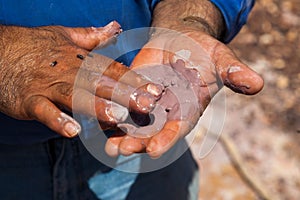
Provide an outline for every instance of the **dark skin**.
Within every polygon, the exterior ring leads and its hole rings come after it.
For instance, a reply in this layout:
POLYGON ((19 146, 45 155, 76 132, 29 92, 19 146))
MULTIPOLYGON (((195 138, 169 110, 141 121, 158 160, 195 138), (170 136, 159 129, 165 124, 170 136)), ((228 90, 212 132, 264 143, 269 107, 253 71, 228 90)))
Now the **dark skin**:
MULTIPOLYGON (((231 49, 218 40, 221 38, 224 30, 224 24, 222 16, 218 9, 211 3, 206 0, 188 0, 184 1, 176 0, 164 0, 157 5, 154 12, 153 26, 165 28, 177 31, 181 34, 173 34, 166 31, 156 31, 147 45, 139 52, 134 61, 132 67, 134 69, 145 65, 166 64, 172 66, 176 60, 173 53, 183 49, 191 52, 190 60, 195 66, 204 64, 198 52, 204 53, 214 67, 205 67, 198 70, 202 78, 198 95, 198 100, 200 109, 189 119, 171 120, 167 121, 163 129, 158 133, 150 138, 140 138, 134 137, 117 132, 115 136, 110 138, 106 145, 106 150, 109 155, 116 156, 120 154, 129 155, 139 152, 146 152, 153 158, 158 158, 167 151, 181 138, 187 135, 195 125, 212 98, 221 88, 224 85, 236 92, 243 94, 250 95, 258 93, 263 88, 263 79, 255 72, 237 58, 231 49), (187 37, 193 39, 193 43, 186 39, 187 37)), ((190 65, 186 61, 185 65, 190 65)))
POLYGON ((141 76, 131 71, 120 63, 114 62, 104 56, 98 55, 86 56, 92 49, 99 45, 104 45, 121 32, 120 25, 116 22, 114 22, 102 28, 69 28, 58 26, 50 26, 34 28, 29 28, 10 26, 0 26, 0 43, 1 47, 0 54, 0 89, 1 93, 0 98, 0 111, 5 114, 14 118, 24 120, 36 120, 44 124, 59 134, 66 137, 74 137, 80 132, 81 128, 79 124, 72 118, 64 113, 65 110, 72 111, 73 98, 79 97, 80 101, 76 102, 76 112, 80 112, 92 116, 95 108, 97 117, 101 125, 106 128, 114 128, 117 123, 125 119, 127 110, 110 101, 114 86, 118 84, 119 87, 130 88, 132 92, 136 92, 141 95, 133 98, 131 93, 126 94, 129 102, 125 102, 120 99, 115 99, 116 103, 123 104, 129 108, 137 112, 146 113, 152 109, 156 99, 160 94, 160 88, 146 80, 141 76), (92 60, 88 64, 81 68, 79 77, 77 80, 76 91, 73 86, 80 67, 84 58, 92 60), (118 109, 118 113, 112 110, 112 104, 114 104, 114 109, 118 109), (109 84, 105 80, 109 80, 109 84), (125 78, 122 76, 126 74, 125 78), (121 81, 118 80, 122 77, 121 81))
MULTIPOLYGON (((128 69, 119 63, 111 61, 100 55, 92 59, 96 63, 101 63, 100 68, 92 64, 85 67, 82 74, 84 78, 80 80, 76 91, 73 91, 74 81, 82 61, 77 55, 81 55, 86 58, 89 51, 100 44, 105 45, 111 37, 114 37, 118 29, 104 29, 53 27, 26 28, 7 26, 0 26, 0 43, 1 47, 0 54, 0 112, 15 118, 25 120, 36 120, 44 124, 59 134, 66 137, 75 137, 80 131, 80 125, 71 118, 61 113, 65 110, 72 110, 72 99, 77 96, 82 100, 77 103, 75 112, 81 112, 92 116, 94 107, 99 121, 103 127, 112 128, 123 119, 123 115, 114 117, 113 112, 109 112, 112 103, 109 101, 112 93, 113 87, 106 85, 97 77, 102 73, 107 79, 118 81, 120 77, 128 73, 128 69)), ((195 124, 212 97, 221 88, 220 81, 236 92, 250 95, 259 92, 263 86, 262 78, 240 61, 228 47, 220 42, 224 28, 222 16, 216 7, 206 0, 164 0, 157 5, 154 12, 153 26, 171 29, 184 34, 171 38, 169 33, 159 31, 154 34, 148 44, 142 49, 133 62, 132 69, 137 68, 145 64, 174 64, 174 55, 164 50, 166 46, 172 53, 182 49, 188 49, 192 52, 191 59, 196 66, 198 61, 197 49, 189 48, 182 36, 187 36, 195 40, 198 45, 203 49, 215 67, 199 71, 205 81, 198 96, 199 107, 204 109, 197 111, 190 121, 195 124), (229 73, 232 66, 238 66, 240 70, 233 73, 229 73), (146 47, 163 47, 159 49, 146 47)), ((159 157, 181 138, 188 134, 193 126, 186 124, 186 119, 168 121, 160 132, 151 138, 143 139, 131 137, 119 131, 109 139, 106 145, 106 150, 109 155, 115 156, 119 154, 129 155, 138 152, 146 152, 153 158, 159 157)), ((122 84, 135 88, 139 88, 140 92, 147 93, 149 98, 143 100, 140 106, 136 100, 129 98, 132 94, 128 93, 129 105, 119 99, 114 101, 136 111, 146 113, 150 111, 155 101, 161 94, 161 88, 146 81, 140 76, 131 71, 128 79, 122 79, 122 84)))

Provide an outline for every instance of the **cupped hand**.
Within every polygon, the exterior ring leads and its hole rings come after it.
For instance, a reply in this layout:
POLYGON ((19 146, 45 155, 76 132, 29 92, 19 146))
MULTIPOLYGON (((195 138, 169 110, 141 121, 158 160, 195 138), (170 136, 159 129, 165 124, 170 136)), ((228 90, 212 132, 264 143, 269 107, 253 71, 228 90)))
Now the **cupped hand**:
POLYGON ((0 42, 1 46, 0 55, 0 89, 1 93, 0 100, 0 111, 14 118, 24 120, 37 120, 63 136, 68 137, 76 136, 82 128, 71 116, 67 115, 65 111, 74 111, 90 115, 96 114, 101 125, 105 127, 115 127, 118 122, 125 120, 128 114, 128 108, 137 112, 146 113, 151 110, 161 89, 118 62, 113 62, 104 56, 89 53, 93 48, 104 45, 112 40, 121 32, 120 25, 116 22, 112 22, 106 26, 98 28, 70 28, 59 26, 50 26, 31 28, 8 26, 0 26, 0 42), (112 90, 117 86, 121 90, 126 89, 127 93, 119 93, 112 90), (74 83, 76 79, 76 90, 74 90, 74 83), (114 102, 110 101, 114 94, 114 102), (71 109, 75 105, 76 110, 71 109), (86 61, 84 65, 81 64, 86 61))
MULTIPOLYGON (((205 32, 197 31, 187 31, 183 34, 166 30, 159 30, 139 53, 136 57, 133 63, 132 68, 139 71, 143 74, 142 68, 146 68, 150 66, 169 66, 191 84, 187 89, 192 91, 197 99, 198 107, 191 103, 181 108, 187 111, 192 110, 189 115, 182 115, 177 118, 171 117, 167 117, 167 121, 162 129, 156 134, 149 138, 142 138, 125 135, 120 132, 116 133, 115 137, 110 137, 106 145, 106 151, 111 155, 117 155, 120 153, 126 155, 139 152, 146 152, 153 158, 159 157, 168 150, 181 138, 187 135, 195 125, 212 98, 221 88, 224 84, 235 92, 253 96, 263 88, 263 79, 255 72, 237 58, 231 49, 205 32)), ((178 99, 186 97, 182 95, 176 95, 178 99)), ((161 81, 168 77, 160 77, 161 81)), ((162 96, 164 99, 165 92, 162 96)))

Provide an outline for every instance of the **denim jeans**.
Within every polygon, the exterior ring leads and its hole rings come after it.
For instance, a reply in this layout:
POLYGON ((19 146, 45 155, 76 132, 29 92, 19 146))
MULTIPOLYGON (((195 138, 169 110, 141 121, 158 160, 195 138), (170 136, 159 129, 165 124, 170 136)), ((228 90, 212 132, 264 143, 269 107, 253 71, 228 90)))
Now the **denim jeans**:
MULTIPOLYGON (((56 138, 43 143, 31 145, 0 145, 0 199, 9 200, 78 200, 111 199, 115 200, 122 199, 141 199, 145 200, 149 199, 170 199, 174 200, 197 199, 198 187, 198 169, 191 155, 190 151, 188 151, 172 164, 162 169, 152 172, 136 174, 134 173, 127 173, 112 169, 104 165, 97 160, 87 151, 78 138, 71 139, 63 138, 56 138)), ((122 163, 129 166, 138 167, 143 161, 137 156, 122 163)), ((128 159, 125 157, 120 157, 120 159, 128 159)))

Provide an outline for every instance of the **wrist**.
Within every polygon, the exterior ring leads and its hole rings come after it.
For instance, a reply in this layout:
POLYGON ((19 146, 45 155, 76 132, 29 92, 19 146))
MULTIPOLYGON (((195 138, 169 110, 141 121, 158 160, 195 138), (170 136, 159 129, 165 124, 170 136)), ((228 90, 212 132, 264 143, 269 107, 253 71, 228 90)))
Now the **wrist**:
POLYGON ((154 11, 152 26, 157 27, 165 28, 185 33, 185 32, 198 31, 204 32, 218 39, 221 39, 224 33, 225 27, 223 16, 219 10, 214 4, 207 0, 189 0, 185 1, 175 0, 164 0, 159 3, 156 7, 154 11))

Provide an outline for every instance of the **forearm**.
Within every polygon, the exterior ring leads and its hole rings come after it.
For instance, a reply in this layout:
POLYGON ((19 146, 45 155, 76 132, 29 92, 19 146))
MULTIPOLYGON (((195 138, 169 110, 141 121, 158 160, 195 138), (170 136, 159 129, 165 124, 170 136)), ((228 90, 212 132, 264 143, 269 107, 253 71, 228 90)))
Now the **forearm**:
POLYGON ((163 0, 156 6, 154 11, 153 18, 152 26, 166 28, 182 32, 197 31, 204 31, 208 33, 217 39, 221 39, 222 36, 225 29, 225 24, 222 15, 218 9, 210 1, 206 0, 163 0))

